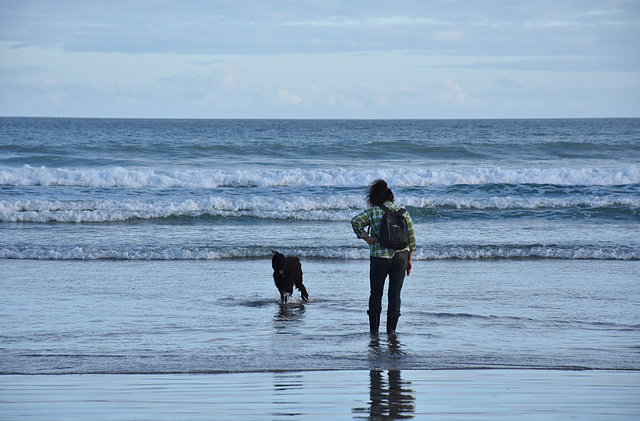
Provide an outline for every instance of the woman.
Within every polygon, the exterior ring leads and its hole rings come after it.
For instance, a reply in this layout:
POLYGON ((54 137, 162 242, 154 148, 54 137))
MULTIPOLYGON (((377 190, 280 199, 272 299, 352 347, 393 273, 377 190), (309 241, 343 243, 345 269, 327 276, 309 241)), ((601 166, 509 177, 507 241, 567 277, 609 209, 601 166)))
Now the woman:
POLYGON ((378 334, 385 279, 389 276, 387 323, 386 327, 388 335, 394 335, 400 313, 401 300, 400 295, 405 275, 410 275, 412 268, 412 257, 416 246, 415 235, 411 218, 408 212, 403 213, 408 224, 410 241, 408 246, 401 250, 396 250, 384 247, 378 241, 381 223, 384 213, 381 204, 392 210, 397 210, 401 208, 394 204, 394 196, 384 180, 379 179, 370 184, 367 193, 367 200, 370 207, 354 217, 351 222, 354 231, 359 239, 363 239, 370 247, 370 287, 369 308, 370 334, 374 335, 378 334))

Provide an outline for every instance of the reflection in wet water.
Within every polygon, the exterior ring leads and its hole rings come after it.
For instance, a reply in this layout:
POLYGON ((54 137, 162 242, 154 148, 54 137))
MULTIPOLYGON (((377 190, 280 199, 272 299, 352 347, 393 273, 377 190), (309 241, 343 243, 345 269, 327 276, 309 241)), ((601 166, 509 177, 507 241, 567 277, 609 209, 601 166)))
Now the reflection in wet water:
POLYGON ((275 417, 292 417, 304 415, 304 399, 299 403, 300 394, 302 396, 304 389, 303 379, 304 377, 302 373, 274 373, 273 383, 274 381, 273 410, 271 415, 275 417))
MULTIPOLYGON (((413 418, 415 410, 413 391, 410 387, 410 382, 401 380, 401 371, 397 369, 390 369, 386 371, 388 375, 384 376, 385 370, 379 369, 370 369, 370 399, 368 408, 355 408, 353 412, 359 414, 368 414, 366 418, 371 420, 392 419, 404 419, 413 418)), ((387 362, 401 360, 405 355, 404 346, 395 335, 382 339, 377 335, 371 337, 369 345, 369 360, 376 365, 381 362, 387 362)))
POLYGON ((370 399, 368 408, 354 408, 353 412, 357 414, 368 414, 368 419, 373 420, 389 419, 393 420, 398 419, 409 419, 414 417, 415 407, 415 398, 413 395, 413 391, 410 387, 411 383, 401 379, 401 370, 388 370, 385 377, 382 370, 370 370, 370 399))
MULTIPOLYGON (((396 369, 385 370, 379 369, 372 369, 369 373, 369 401, 367 407, 359 407, 351 409, 356 418, 362 418, 372 420, 393 419, 406 419, 413 418, 415 414, 415 397, 408 381, 403 381, 401 377, 401 371, 396 369)), ((277 417, 291 417, 309 415, 307 407, 309 403, 304 401, 305 388, 303 373, 289 372, 274 373, 272 410, 271 415, 277 417)), ((292 335, 299 334, 300 327, 304 322, 305 306, 301 303, 280 303, 278 309, 273 318, 275 332, 279 334, 292 335)), ((404 346, 395 335, 386 337, 382 340, 377 336, 371 338, 369 345, 370 361, 393 360, 401 359, 405 355, 404 346)))
POLYGON ((403 344, 398 340, 397 336, 389 336, 386 341, 381 341, 378 336, 373 336, 369 344, 370 352, 370 360, 375 358, 387 355, 396 357, 405 355, 403 348, 403 344))
POLYGON ((281 334, 294 333, 296 327, 300 325, 303 320, 305 309, 304 303, 279 303, 279 307, 277 312, 274 316, 274 326, 277 333, 281 334))

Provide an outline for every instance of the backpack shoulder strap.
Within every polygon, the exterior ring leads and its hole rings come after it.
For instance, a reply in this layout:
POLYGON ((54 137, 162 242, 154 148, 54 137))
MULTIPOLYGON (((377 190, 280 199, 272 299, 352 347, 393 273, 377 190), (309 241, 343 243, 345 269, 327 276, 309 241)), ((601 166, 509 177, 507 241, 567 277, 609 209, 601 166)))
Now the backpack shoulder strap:
POLYGON ((392 210, 383 204, 381 204, 378 206, 384 210, 384 211, 388 213, 395 214, 397 213, 401 215, 405 213, 407 209, 401 208, 397 210, 392 210))

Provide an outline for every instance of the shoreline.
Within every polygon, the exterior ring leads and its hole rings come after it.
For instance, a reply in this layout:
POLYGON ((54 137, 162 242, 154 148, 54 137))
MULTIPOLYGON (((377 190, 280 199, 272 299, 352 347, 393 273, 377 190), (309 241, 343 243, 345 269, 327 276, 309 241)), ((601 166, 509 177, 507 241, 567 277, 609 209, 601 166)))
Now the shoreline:
POLYGON ((421 371, 428 372, 459 371, 478 372, 487 371, 514 371, 553 372, 583 372, 640 373, 640 368, 624 368, 568 366, 553 367, 537 366, 514 366, 495 364, 497 365, 452 367, 399 367, 391 364, 386 366, 354 367, 293 368, 237 369, 230 370, 220 369, 207 370, 175 371, 170 370, 164 371, 123 371, 115 372, 97 371, 75 372, 42 372, 38 373, 20 372, 0 372, 0 377, 21 376, 29 377, 46 376, 141 376, 192 376, 250 374, 307 373, 327 373, 357 371, 421 371))

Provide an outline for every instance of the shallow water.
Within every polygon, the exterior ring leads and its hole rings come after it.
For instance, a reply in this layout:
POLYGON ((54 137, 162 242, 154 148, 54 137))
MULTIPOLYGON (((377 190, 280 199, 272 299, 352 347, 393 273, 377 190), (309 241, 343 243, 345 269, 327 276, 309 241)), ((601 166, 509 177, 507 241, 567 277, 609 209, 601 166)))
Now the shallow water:
POLYGON ((524 368, 640 369, 639 283, 640 262, 529 260, 447 261, 418 261, 404 285, 402 312, 395 341, 382 334, 374 340, 367 333, 368 264, 364 261, 303 260, 304 280, 314 302, 301 303, 297 290, 290 304, 280 305, 268 259, 205 261, 46 261, 0 260, 0 268, 6 275, 0 282, 4 293, 0 300, 3 321, 0 372, 29 374, 58 373, 195 373, 279 370, 524 368))

